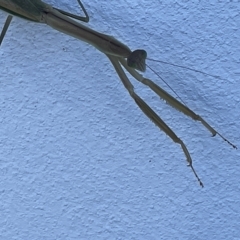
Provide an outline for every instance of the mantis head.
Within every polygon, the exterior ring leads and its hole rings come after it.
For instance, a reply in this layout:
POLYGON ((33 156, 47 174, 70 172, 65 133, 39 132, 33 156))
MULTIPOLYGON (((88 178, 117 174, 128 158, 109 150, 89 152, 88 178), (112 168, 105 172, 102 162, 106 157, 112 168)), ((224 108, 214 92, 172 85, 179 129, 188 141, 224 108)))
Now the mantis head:
POLYGON ((132 68, 133 68, 142 72, 145 72, 146 68, 146 65, 145 60, 147 57, 147 52, 144 50, 139 49, 134 51, 128 56, 127 61, 127 65, 132 68))

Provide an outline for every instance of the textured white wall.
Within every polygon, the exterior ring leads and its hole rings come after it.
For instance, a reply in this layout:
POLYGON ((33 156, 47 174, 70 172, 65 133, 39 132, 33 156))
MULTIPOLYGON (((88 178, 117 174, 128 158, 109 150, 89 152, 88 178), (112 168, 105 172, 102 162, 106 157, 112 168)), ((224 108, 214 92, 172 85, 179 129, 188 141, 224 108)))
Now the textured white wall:
MULTIPOLYGON (((204 189, 200 188, 190 169, 186 167, 185 157, 180 148, 144 116, 125 90, 107 58, 91 46, 55 31, 47 26, 14 18, 0 51, 0 122, 0 239, 150 239, 218 239, 231 240, 240 238, 239 163, 239 150, 234 150, 218 137, 212 138, 205 128, 169 107, 149 90, 137 84, 137 90, 185 142, 193 158, 195 167, 205 185, 204 189)), ((149 63, 172 87, 191 108, 203 117, 232 142, 239 146, 240 92, 239 82, 240 42, 240 6, 239 1, 146 1, 134 1, 130 0, 108 1, 91 0, 83 2, 90 16, 89 26, 101 32, 112 35, 126 44, 132 49, 142 48, 147 50, 149 57, 179 64, 222 76, 221 80, 174 67, 149 63)), ((52 1, 48 2, 67 10, 73 10, 77 5, 76 1, 64 0, 52 1)), ((165 87, 161 81, 148 70, 145 75, 165 87)), ((7 14, 0 11, 0 23, 2 27, 7 14)))

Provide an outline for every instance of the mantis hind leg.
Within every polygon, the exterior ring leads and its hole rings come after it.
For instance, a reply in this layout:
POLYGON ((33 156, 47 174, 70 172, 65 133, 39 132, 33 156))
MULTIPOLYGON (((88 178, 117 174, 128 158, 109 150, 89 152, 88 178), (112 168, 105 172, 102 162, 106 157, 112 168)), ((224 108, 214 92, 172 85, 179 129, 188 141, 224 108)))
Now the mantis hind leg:
POLYGON ((75 19, 78 20, 85 22, 89 22, 89 17, 87 12, 80 0, 77 0, 80 7, 85 15, 85 17, 80 16, 72 14, 57 8, 53 8, 55 9, 62 13, 63 14, 70 17, 75 19))
POLYGON ((6 33, 10 24, 12 19, 12 15, 8 15, 7 19, 6 20, 2 31, 0 37, 0 47, 1 45, 1 44, 6 33))

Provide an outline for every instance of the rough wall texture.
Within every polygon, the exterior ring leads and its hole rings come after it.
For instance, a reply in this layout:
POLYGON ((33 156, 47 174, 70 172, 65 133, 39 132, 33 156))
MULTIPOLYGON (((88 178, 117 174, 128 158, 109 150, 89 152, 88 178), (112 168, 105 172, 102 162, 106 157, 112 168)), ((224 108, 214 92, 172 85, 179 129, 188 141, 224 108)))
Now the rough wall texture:
MULTIPOLYGON (((154 126, 141 112, 125 90, 107 58, 91 46, 57 32, 46 26, 14 18, 0 51, 0 185, 0 239, 29 239, 33 240, 72 239, 166 239, 204 240, 209 239, 227 240, 240 239, 239 162, 239 150, 234 150, 218 137, 212 138, 205 128, 172 109, 147 89, 137 84, 136 89, 186 143, 194 160, 194 165, 205 185, 204 189, 200 188, 191 171, 186 166, 185 157, 180 148, 154 126)), ((141 0, 97 1, 82 1, 90 14, 89 26, 97 30, 114 36, 125 43, 132 49, 142 48, 147 50, 149 57, 190 67, 213 74, 221 76, 221 80, 184 69, 148 62, 171 86, 189 107, 205 118, 224 135, 239 146, 240 92, 239 82, 240 44, 240 5, 239 1, 151 1, 141 0)), ((61 0, 55 1, 47 1, 71 12, 77 7, 77 1, 61 0)), ((145 75, 169 90, 159 79, 148 70, 145 75)), ((7 15, 0 11, 0 22, 2 26, 7 15)))

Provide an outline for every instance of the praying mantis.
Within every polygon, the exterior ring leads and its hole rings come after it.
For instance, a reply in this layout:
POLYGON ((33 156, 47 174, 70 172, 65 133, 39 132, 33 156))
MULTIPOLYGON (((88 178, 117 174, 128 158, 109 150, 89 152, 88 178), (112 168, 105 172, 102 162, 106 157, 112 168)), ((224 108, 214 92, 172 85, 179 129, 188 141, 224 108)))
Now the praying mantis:
MULTIPOLYGON (((27 20, 46 24, 55 29, 92 45, 107 56, 117 73, 121 81, 133 99, 146 116, 161 130, 167 134, 174 142, 180 145, 186 157, 188 163, 201 186, 203 187, 203 183, 198 176, 193 166, 193 162, 189 152, 185 144, 157 114, 139 95, 135 93, 134 88, 127 76, 125 71, 129 73, 135 79, 148 87, 171 106, 194 120, 201 122, 204 127, 210 131, 213 136, 218 135, 235 149, 237 147, 224 137, 202 118, 190 109, 183 103, 179 101, 164 90, 151 80, 142 76, 139 72, 144 72, 147 66, 145 62, 147 55, 146 51, 140 49, 132 51, 127 46, 111 36, 100 33, 89 28, 84 25, 80 24, 77 20, 88 22, 89 18, 87 13, 83 5, 80 0, 77 0, 86 17, 77 16, 53 7, 50 5, 40 0, 0 0, 0 8, 3 10, 19 17, 25 18, 27 20)), ((12 19, 12 15, 9 15, 3 28, 0 38, 0 45, 3 40, 12 19)))

